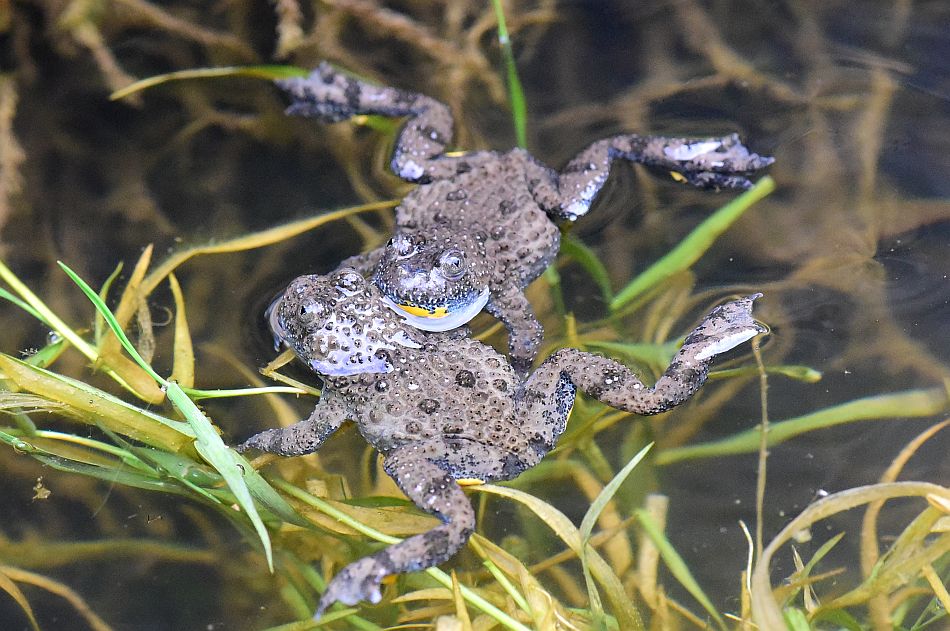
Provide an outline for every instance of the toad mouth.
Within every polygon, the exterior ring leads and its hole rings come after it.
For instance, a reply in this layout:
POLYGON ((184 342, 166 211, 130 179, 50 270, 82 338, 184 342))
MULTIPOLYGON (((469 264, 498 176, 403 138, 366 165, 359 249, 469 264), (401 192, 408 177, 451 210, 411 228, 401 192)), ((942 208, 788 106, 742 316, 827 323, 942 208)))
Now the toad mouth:
POLYGON ((446 307, 440 307, 429 309, 406 303, 397 303, 387 296, 383 296, 383 302, 391 309, 399 315, 410 325, 421 330, 436 332, 447 331, 461 326, 467 323, 481 311, 487 303, 490 295, 489 289, 485 288, 474 300, 463 307, 453 311, 446 307))

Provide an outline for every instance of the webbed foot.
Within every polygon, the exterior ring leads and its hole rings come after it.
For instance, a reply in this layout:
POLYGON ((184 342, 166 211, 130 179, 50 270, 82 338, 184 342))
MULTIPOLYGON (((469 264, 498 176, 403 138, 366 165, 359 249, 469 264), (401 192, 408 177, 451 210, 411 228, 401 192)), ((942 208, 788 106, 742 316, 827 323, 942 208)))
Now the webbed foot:
POLYGON ((661 168, 667 168, 678 174, 693 186, 706 189, 749 189, 753 184, 748 176, 774 163, 774 158, 750 152, 742 143, 736 133, 723 137, 698 140, 688 139, 669 139, 662 147, 662 157, 645 162, 661 168))
POLYGON ((378 603, 381 599, 380 583, 388 575, 399 571, 391 567, 387 567, 385 563, 374 556, 363 558, 348 565, 331 580, 319 602, 314 618, 319 618, 327 608, 335 602, 339 602, 346 605, 354 605, 363 600, 373 603, 378 603))
POLYGON ((704 319, 686 338, 678 356, 688 357, 697 361, 705 361, 719 354, 726 352, 761 333, 766 333, 767 329, 753 319, 752 314, 753 302, 763 294, 757 293, 724 304, 712 310, 704 319))

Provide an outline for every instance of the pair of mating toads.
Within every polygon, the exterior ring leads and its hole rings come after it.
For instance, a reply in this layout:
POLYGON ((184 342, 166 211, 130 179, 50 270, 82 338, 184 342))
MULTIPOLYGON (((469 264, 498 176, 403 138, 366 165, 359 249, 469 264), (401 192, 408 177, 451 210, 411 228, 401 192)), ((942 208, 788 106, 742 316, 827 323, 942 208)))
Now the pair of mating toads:
POLYGON ((396 207, 396 234, 384 247, 347 259, 329 276, 299 276, 270 307, 267 318, 277 341, 288 345, 325 382, 321 398, 309 417, 289 428, 264 430, 240 445, 290 457, 314 452, 346 420, 354 421, 365 439, 384 456, 383 468, 418 507, 444 523, 347 566, 331 581, 319 603, 318 616, 333 602, 380 601, 380 581, 387 575, 427 568, 447 560, 463 546, 475 527, 475 515, 457 480, 508 480, 538 463, 555 445, 564 429, 578 389, 612 407, 644 415, 664 412, 689 398, 704 383, 711 359, 764 331, 750 316, 756 294, 717 306, 690 334, 654 387, 647 387, 628 368, 616 361, 571 348, 558 350, 529 375, 543 332, 523 292, 552 262, 559 250, 560 228, 586 213, 617 158, 672 172, 699 188, 745 189, 751 185, 747 177, 774 161, 748 151, 735 135, 701 140, 624 134, 593 142, 557 173, 521 149, 446 155, 452 136, 452 116, 446 105, 421 94, 368 84, 322 64, 306 78, 277 82, 292 100, 288 112, 334 123, 362 113, 408 118, 395 145, 391 168, 402 178, 419 185, 396 207), (484 308, 508 328, 510 361, 492 348, 470 338, 465 324, 484 308))

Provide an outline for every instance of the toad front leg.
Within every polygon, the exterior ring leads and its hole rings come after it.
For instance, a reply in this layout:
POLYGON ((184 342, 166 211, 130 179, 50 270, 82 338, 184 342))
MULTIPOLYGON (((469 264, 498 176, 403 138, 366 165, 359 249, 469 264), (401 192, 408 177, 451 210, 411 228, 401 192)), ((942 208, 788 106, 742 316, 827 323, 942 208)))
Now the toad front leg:
POLYGON ((526 377, 543 340, 543 330, 533 311, 530 303, 520 287, 516 285, 507 285, 498 295, 492 294, 486 306, 486 310, 502 322, 508 330, 510 363, 520 378, 526 377))
POLYGON ((312 453, 319 449, 329 436, 335 432, 348 417, 347 410, 332 392, 325 392, 308 418, 288 427, 269 429, 252 436, 236 448, 239 452, 252 448, 284 456, 297 456, 312 453))
POLYGON ((585 214, 606 180, 612 163, 617 158, 665 170, 678 175, 687 182, 699 188, 710 189, 749 189, 752 185, 749 176, 773 163, 775 159, 750 152, 740 141, 737 134, 716 138, 693 139, 625 134, 596 141, 581 152, 567 164, 560 174, 547 173, 547 177, 537 178, 533 193, 539 204, 561 220, 572 221, 585 214))

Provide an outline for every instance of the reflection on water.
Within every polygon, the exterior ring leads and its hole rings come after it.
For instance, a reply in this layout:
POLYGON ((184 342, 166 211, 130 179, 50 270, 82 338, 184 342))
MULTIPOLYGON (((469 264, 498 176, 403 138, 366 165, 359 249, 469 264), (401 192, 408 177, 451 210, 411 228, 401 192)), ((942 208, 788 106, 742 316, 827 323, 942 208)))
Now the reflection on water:
MULTIPOLYGON (((777 192, 749 212, 694 266, 694 277, 675 278, 654 302, 614 326, 590 327, 607 313, 583 268, 565 258, 560 270, 567 306, 577 313, 581 333, 628 341, 676 337, 706 305, 732 292, 764 291, 759 316, 773 328, 763 353, 767 365, 802 364, 824 372, 817 384, 770 376, 767 411, 774 422, 876 394, 941 386, 947 378, 950 325, 949 83, 950 10, 945 3, 842 2, 766 4, 740 1, 552 2, 510 2, 509 23, 529 107, 529 147, 538 158, 557 166, 592 140, 625 130, 698 135, 738 131, 755 151, 776 156, 777 192)), ((286 61, 307 67, 327 57, 358 73, 438 97, 454 108, 460 148, 509 148, 514 142, 488 3, 386 3, 367 0, 314 5, 233 3, 221 14, 186 3, 131 3, 90 16, 49 1, 10 8, 0 92, 0 213, 4 259, 62 315, 78 326, 92 313, 54 265, 61 258, 98 287, 121 260, 130 266, 147 243, 156 243, 156 258, 184 244, 233 236, 322 210, 401 195, 407 188, 384 171, 387 144, 370 127, 283 118, 278 94, 263 82, 244 79, 187 82, 156 88, 126 102, 110 103, 108 92, 134 78, 190 67, 286 61)), ((114 628, 261 627, 294 619, 278 592, 286 577, 269 578, 257 553, 227 524, 191 503, 55 470, 2 447, 0 563, 53 577, 76 589, 114 628), (85 557, 52 542, 113 541, 112 552, 94 550, 85 557), (140 585, 144 598, 115 598, 118 585, 140 585), (32 499, 39 475, 51 497, 32 499), (159 546, 150 554, 136 554, 136 540, 159 546)), ((198 383, 205 388, 247 385, 239 366, 263 366, 273 355, 261 322, 262 305, 294 275, 329 269, 391 225, 384 211, 251 253, 200 258, 180 271, 199 354, 198 383)), ((755 523, 755 453, 656 466, 625 499, 633 509, 646 489, 669 494, 668 534, 719 609, 736 612, 747 547, 738 522, 755 523)), ((827 493, 876 481, 903 446, 939 416, 861 422, 806 434, 771 449, 764 519, 766 539, 810 502, 827 493)), ((703 194, 621 166, 592 212, 572 232, 603 259, 615 290, 670 248, 728 197, 703 194)), ((595 442, 612 470, 647 433, 663 449, 730 436, 760 421, 758 381, 752 375, 710 385, 697 401, 633 433, 630 420, 603 429, 595 442)), ((399 493, 361 477, 370 458, 353 432, 331 443, 319 462, 328 471, 346 474, 354 494, 399 493)), ((270 404, 250 398, 206 406, 231 441, 244 438, 276 416, 270 404)), ((945 482, 950 478, 947 431, 937 435, 908 463, 901 478, 945 482)), ((10 354, 45 344, 46 330, 6 303, 0 350, 10 354)), ((482 522, 495 541, 520 534, 551 552, 561 549, 546 534, 518 532, 530 518, 490 504, 482 522)), ((578 520, 589 503, 571 482, 557 477, 524 485, 578 520)), ((63 601, 37 590, 27 594, 49 629, 77 615, 63 601)), ((848 535, 826 565, 847 567, 838 592, 857 581, 857 536, 848 535)), ((541 283, 530 294, 551 340, 563 340, 564 327, 541 283)), ((805 558, 837 531, 857 532, 859 514, 838 517, 798 548, 805 558)), ((899 532, 912 512, 886 513, 879 530, 883 541, 899 532)), ((18 606, 0 596, 0 627, 26 624, 18 606)), ((163 322, 173 299, 163 286, 149 301, 154 321, 163 322)), ((159 328, 156 366, 167 375, 171 332, 159 328)), ((56 366, 66 374, 88 375, 83 358, 67 353, 56 366)), ((554 580, 545 584, 571 605, 585 606, 576 593, 554 580)), ((76 431, 72 425, 38 414, 37 425, 76 431)), ((788 554, 777 563, 774 582, 794 571, 788 554)), ((596 458, 581 448, 571 456, 596 471, 596 458)), ((521 549, 527 563, 545 558, 532 546, 521 549)), ((686 603, 690 598, 670 579, 666 587, 686 603)), ((311 403, 287 401, 301 417, 311 403)))

